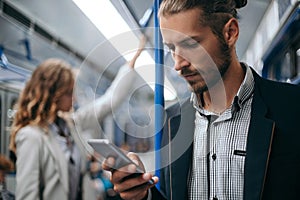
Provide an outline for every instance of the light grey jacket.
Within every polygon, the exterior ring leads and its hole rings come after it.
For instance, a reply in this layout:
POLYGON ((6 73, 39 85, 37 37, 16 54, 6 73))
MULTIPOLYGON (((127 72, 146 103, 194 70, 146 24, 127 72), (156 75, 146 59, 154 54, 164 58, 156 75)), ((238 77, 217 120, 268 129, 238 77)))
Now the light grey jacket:
POLYGON ((16 179, 17 183, 16 192, 16 199, 23 200, 27 199, 30 200, 40 199, 41 196, 45 200, 55 200, 59 199, 64 200, 68 200, 68 165, 64 155, 51 130, 46 135, 46 131, 36 126, 27 126, 19 130, 16 136, 17 154, 17 174, 16 179))

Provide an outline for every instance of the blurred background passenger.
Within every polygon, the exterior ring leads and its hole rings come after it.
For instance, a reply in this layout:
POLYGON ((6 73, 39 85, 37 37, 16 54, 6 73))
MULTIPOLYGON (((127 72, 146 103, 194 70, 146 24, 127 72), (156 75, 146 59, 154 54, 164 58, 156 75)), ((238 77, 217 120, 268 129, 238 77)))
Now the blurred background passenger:
POLYGON ((56 59, 48 59, 39 65, 33 73, 31 78, 27 83, 20 96, 12 129, 10 148, 16 155, 16 199, 68 199, 72 200, 80 196, 81 158, 80 152, 74 143, 69 131, 64 120, 58 116, 59 111, 68 112, 72 106, 72 94, 74 82, 74 77, 70 66, 62 60, 56 59))
POLYGON ((15 199, 13 194, 9 191, 7 190, 6 185, 6 177, 7 173, 13 170, 13 163, 7 158, 3 155, 0 155, 0 200, 11 200, 15 199))
POLYGON ((119 199, 116 192, 113 189, 113 185, 110 181, 110 174, 106 171, 103 170, 101 165, 94 156, 90 156, 90 160, 87 164, 87 169, 89 172, 90 177, 92 181, 91 183, 93 188, 95 189, 96 196, 96 200, 110 200, 119 199))

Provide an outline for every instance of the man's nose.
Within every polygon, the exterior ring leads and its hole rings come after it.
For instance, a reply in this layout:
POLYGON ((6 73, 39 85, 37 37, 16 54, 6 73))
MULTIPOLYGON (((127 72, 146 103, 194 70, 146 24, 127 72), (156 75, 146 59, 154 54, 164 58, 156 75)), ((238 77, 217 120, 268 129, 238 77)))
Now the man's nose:
POLYGON ((189 65, 189 62, 182 56, 178 54, 174 53, 173 55, 174 63, 175 61, 174 68, 176 71, 180 71, 183 67, 185 67, 189 65))

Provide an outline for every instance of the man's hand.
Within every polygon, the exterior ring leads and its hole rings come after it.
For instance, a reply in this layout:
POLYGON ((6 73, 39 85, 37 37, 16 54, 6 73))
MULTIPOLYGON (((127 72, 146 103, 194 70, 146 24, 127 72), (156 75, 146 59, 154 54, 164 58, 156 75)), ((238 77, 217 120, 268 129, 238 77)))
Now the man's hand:
POLYGON ((119 169, 114 169, 115 160, 111 157, 105 160, 102 165, 103 169, 108 170, 112 172, 111 178, 111 182, 112 182, 114 186, 114 190, 119 193, 122 199, 127 200, 140 200, 145 198, 148 194, 148 189, 154 186, 158 181, 158 177, 154 177, 151 173, 136 174, 136 165, 140 167, 141 169, 145 170, 143 164, 137 155, 133 153, 128 153, 127 156, 137 165, 131 164, 123 167, 119 169), (153 182, 151 185, 151 181, 153 182))

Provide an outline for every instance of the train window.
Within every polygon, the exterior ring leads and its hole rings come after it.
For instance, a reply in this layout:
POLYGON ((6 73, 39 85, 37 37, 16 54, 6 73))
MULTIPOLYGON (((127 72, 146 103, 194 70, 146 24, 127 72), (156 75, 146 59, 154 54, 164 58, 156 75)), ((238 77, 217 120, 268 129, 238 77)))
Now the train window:
POLYGON ((13 98, 10 103, 10 106, 7 111, 7 115, 8 121, 7 128, 10 133, 11 127, 11 126, 13 122, 14 116, 15 118, 16 108, 17 98, 13 98))
POLYGON ((291 4, 291 0, 280 0, 280 1, 278 0, 278 10, 279 18, 281 19, 284 14, 288 8, 291 4))
POLYGON ((300 76, 300 49, 299 47, 296 51, 296 63, 297 71, 297 75, 300 76))
POLYGON ((300 85, 300 44, 299 27, 300 23, 299 12, 299 5, 296 1, 286 0, 275 0, 278 4, 278 13, 281 21, 284 20, 283 24, 279 28, 278 32, 272 40, 270 45, 268 49, 262 57, 263 65, 262 72, 262 76, 269 79, 282 82, 289 82, 300 85))
POLYGON ((275 74, 276 76, 276 70, 275 72, 276 69, 274 65, 275 64, 270 64, 270 67, 269 68, 267 77, 272 80, 275 80, 276 79, 275 74))
MULTIPOLYGON (((291 47, 286 50, 277 54, 277 56, 273 56, 273 60, 269 63, 268 62, 267 78, 278 81, 285 82, 289 82, 293 81, 297 77, 300 72, 300 70, 296 67, 300 65, 298 64, 297 66, 296 56, 299 61, 299 55, 296 55, 296 51, 292 48, 291 47)), ((300 54, 300 50, 299 49, 298 54, 300 54)))
MULTIPOLYGON (((3 140, 2 137, 2 108, 3 110, 2 105, 2 95, 0 90, 0 142, 1 146, 3 146, 2 141, 3 140)), ((0 147, 0 153, 2 153, 2 149, 0 147)))
POLYGON ((290 80, 296 76, 296 70, 293 64, 292 60, 292 56, 290 52, 286 52, 284 56, 281 64, 280 65, 280 81, 286 81, 290 80))

